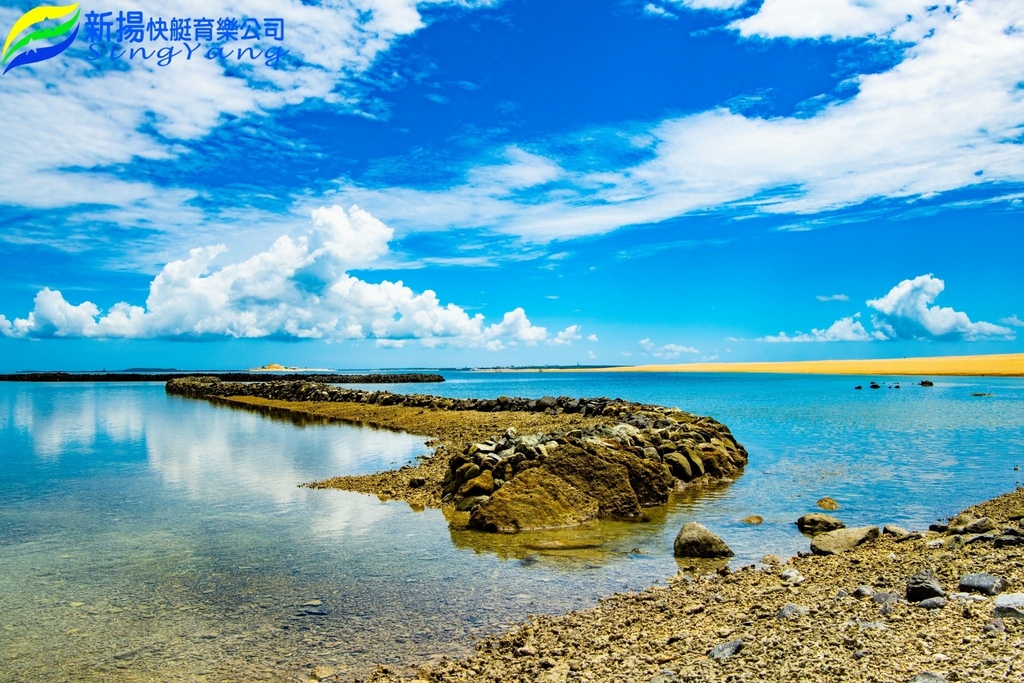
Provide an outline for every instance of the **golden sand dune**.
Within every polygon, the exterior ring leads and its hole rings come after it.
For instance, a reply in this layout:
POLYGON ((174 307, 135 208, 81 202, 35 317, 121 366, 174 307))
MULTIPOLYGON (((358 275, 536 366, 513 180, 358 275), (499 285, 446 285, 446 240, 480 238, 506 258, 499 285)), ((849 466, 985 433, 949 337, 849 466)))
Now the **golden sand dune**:
POLYGON ((588 371, 607 372, 720 372, 857 375, 920 375, 951 376, 1024 376, 1024 354, 994 354, 988 355, 954 356, 907 358, 775 362, 714 363, 669 364, 615 367, 588 371))

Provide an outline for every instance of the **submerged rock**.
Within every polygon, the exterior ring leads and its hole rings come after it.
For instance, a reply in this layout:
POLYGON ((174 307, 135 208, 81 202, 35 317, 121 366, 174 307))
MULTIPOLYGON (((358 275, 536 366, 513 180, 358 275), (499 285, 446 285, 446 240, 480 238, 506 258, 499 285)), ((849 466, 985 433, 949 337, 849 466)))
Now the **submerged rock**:
POLYGON ((830 497, 823 497, 816 502, 817 506, 822 509, 829 511, 835 511, 841 508, 840 507, 839 503, 834 499, 830 497))
POLYGON ((707 559, 731 557, 735 554, 722 539, 697 522, 689 522, 682 527, 674 542, 674 553, 675 557, 696 558, 703 558, 707 559))

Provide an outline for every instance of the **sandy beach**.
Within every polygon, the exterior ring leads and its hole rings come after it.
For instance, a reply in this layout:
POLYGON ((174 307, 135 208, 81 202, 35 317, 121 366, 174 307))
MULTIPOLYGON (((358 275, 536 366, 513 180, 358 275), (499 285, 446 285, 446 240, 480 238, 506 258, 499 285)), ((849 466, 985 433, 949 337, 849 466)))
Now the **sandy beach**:
MULTIPOLYGON (((993 354, 987 355, 926 357, 908 358, 771 362, 656 364, 599 368, 557 370, 568 372, 686 372, 813 374, 879 376, 996 376, 1017 377, 1024 376, 1024 354, 993 354)), ((541 368, 501 370, 505 372, 533 372, 546 371, 541 368)))

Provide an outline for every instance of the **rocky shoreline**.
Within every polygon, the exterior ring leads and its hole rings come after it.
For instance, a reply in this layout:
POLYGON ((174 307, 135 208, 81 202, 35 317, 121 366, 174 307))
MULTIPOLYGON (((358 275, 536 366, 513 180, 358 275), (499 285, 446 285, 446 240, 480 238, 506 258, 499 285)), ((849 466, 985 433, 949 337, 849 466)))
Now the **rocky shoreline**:
MULTIPOLYGON (((826 497, 818 506, 837 515, 811 514, 794 521, 807 533, 811 551, 786 561, 767 554, 760 565, 730 570, 726 560, 683 560, 680 574, 643 592, 613 595, 593 608, 556 616, 539 616, 477 643, 476 654, 463 660, 428 661, 410 678, 380 665, 365 683, 515 681, 547 683, 604 682, 847 681, 912 682, 1024 680, 1024 527, 1024 489, 1018 489, 918 533, 890 526, 845 528, 840 506, 826 497)), ((673 452, 685 457, 689 445, 681 437, 704 419, 661 408, 604 399, 571 403, 572 399, 475 401, 344 390, 301 385, 249 388, 206 382, 207 386, 167 390, 255 410, 345 421, 430 435, 436 452, 417 466, 363 477, 342 477, 312 485, 353 490, 444 508, 447 516, 467 525, 519 477, 533 488, 545 488, 538 473, 562 473, 553 457, 576 448, 603 458, 604 448, 660 463, 671 473, 673 452), (487 475, 507 482, 488 496, 475 489, 487 475)), ((352 680, 324 664, 307 671, 310 682, 352 680)), ((673 473, 674 486, 689 486, 715 480, 707 469, 688 483, 673 473)), ((733 467, 723 477, 739 471, 727 456, 720 463, 733 467)))
POLYGON ((183 378, 166 383, 168 394, 228 402, 264 410, 285 410, 427 435, 436 451, 416 466, 364 476, 344 476, 309 484, 313 488, 338 488, 405 500, 414 505, 446 508, 452 526, 499 532, 568 527, 596 518, 643 519, 643 508, 664 503, 672 490, 718 481, 738 474, 747 463, 747 453, 722 423, 671 408, 604 398, 578 399, 567 397, 468 399, 348 389, 312 382, 282 381, 253 384, 221 382, 215 378, 183 378))
MULTIPOLYGON (((866 681, 913 683, 1024 681, 1024 512, 1024 488, 970 508, 935 530, 913 533, 890 527, 855 546, 829 555, 803 555, 785 562, 767 555, 762 568, 750 566, 731 572, 725 564, 692 565, 667 582, 639 593, 614 595, 593 608, 558 616, 538 616, 477 644, 476 654, 464 660, 433 662, 419 667, 416 683, 493 682, 627 682, 642 683, 754 681, 866 681)), ((380 666, 367 683, 396 683, 407 680, 380 666)), ((315 672, 315 680, 333 680, 326 669, 315 672)))

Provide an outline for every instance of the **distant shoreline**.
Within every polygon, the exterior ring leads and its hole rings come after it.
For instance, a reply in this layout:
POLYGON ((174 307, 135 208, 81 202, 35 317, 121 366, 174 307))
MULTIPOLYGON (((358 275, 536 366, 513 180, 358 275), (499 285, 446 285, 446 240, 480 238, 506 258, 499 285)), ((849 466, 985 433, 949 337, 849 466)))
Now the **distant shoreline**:
POLYGON ((480 372, 507 372, 511 373, 548 372, 651 372, 803 374, 885 376, 965 376, 1024 377, 1024 354, 993 354, 987 355, 926 357, 912 358, 764 362, 661 364, 591 368, 519 368, 481 369, 480 372))

